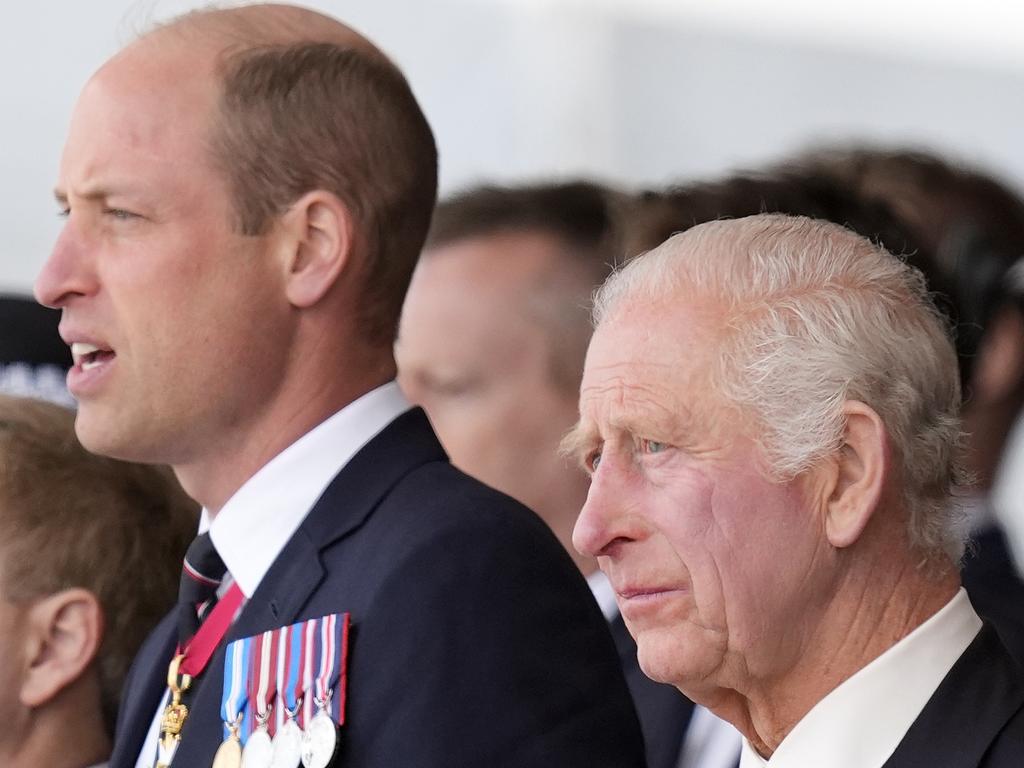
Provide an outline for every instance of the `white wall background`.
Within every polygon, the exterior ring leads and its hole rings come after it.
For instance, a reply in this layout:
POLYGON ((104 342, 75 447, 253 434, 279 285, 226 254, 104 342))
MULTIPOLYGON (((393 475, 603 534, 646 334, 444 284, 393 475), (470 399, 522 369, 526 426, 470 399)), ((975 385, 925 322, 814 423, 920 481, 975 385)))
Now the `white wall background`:
MULTIPOLYGON (((377 41, 405 69, 435 129, 442 154, 442 186, 445 191, 477 180, 584 174, 632 185, 650 185, 752 165, 813 143, 859 139, 927 146, 980 164, 1024 187, 1024 13, 1013 0, 974 0, 972 4, 891 0, 540 0, 335 0, 308 3, 349 21, 377 41)), ((28 290, 59 227, 51 194, 67 119, 79 87, 102 61, 148 23, 201 3, 178 0, 40 0, 0 4, 0 290, 28 290)))

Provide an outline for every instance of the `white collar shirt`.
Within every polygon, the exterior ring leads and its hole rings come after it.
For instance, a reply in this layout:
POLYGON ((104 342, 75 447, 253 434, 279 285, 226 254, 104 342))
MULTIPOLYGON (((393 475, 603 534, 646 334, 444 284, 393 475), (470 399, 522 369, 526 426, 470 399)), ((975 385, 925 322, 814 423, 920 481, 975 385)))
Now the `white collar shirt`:
POLYGON ((881 768, 893 753, 951 668, 978 634, 982 624, 962 587, 949 603, 908 635, 826 695, 803 717, 783 740, 770 758, 765 760, 744 740, 740 768, 806 768, 810 766, 827 766, 831 768, 881 768))
MULTIPOLYGON (((361 448, 410 406, 395 381, 391 381, 365 394, 334 414, 279 453, 239 488, 214 517, 202 510, 199 533, 207 530, 233 581, 237 583, 246 599, 251 598, 268 571, 331 481, 361 448)), ((167 699, 166 693, 155 714, 136 763, 136 768, 152 768, 156 758, 161 716, 167 699)))
POLYGON ((367 393, 330 417, 270 460, 232 496, 211 522, 209 513, 204 509, 200 520, 200 533, 209 528, 210 536, 227 569, 246 597, 251 597, 267 572, 333 478, 363 446, 410 406, 396 383, 392 381, 367 393))
MULTIPOLYGON (((734 768, 740 753, 741 736, 733 726, 702 706, 696 704, 681 746, 676 768, 734 768)), ((606 575, 600 569, 587 576, 587 583, 606 620, 611 623, 617 619, 619 612, 614 591, 606 575)))

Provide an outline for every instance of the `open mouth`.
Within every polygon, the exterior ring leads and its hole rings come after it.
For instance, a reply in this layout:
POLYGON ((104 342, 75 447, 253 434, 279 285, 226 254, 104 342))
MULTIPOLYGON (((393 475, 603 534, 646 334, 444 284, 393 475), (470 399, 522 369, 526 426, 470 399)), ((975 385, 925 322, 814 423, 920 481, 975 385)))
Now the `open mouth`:
POLYGON ((81 342, 76 342, 71 345, 72 356, 75 366, 80 368, 83 371, 89 371, 102 365, 115 357, 115 353, 109 349, 102 348, 92 344, 81 342))

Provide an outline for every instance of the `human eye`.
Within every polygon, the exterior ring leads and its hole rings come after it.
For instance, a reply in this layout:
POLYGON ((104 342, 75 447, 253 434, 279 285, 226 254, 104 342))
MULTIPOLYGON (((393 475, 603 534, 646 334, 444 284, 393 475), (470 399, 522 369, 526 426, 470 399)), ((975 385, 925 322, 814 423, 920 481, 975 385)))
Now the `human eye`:
POLYGON ((139 214, 133 212, 122 208, 106 208, 104 211, 104 215, 120 221, 127 221, 141 218, 139 214))
POLYGON ((601 449, 593 449, 585 454, 582 462, 585 469, 590 475, 596 472, 601 461, 601 449))
POLYGON ((640 442, 641 453, 655 454, 664 452, 668 447, 668 444, 664 442, 643 438, 640 442))

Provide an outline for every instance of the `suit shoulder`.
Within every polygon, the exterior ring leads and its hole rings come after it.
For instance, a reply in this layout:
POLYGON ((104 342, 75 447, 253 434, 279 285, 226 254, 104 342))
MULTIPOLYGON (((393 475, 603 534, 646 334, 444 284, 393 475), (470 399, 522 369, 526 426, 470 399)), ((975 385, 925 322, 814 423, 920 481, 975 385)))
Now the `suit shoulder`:
POLYGON ((432 537, 458 538, 459 532, 472 540, 514 537, 518 541, 554 551, 562 549, 547 527, 536 514, 514 499, 468 476, 446 462, 434 462, 421 466, 401 480, 382 501, 376 514, 388 518, 407 517, 412 529, 420 527, 416 523, 424 523, 425 534, 432 537))

